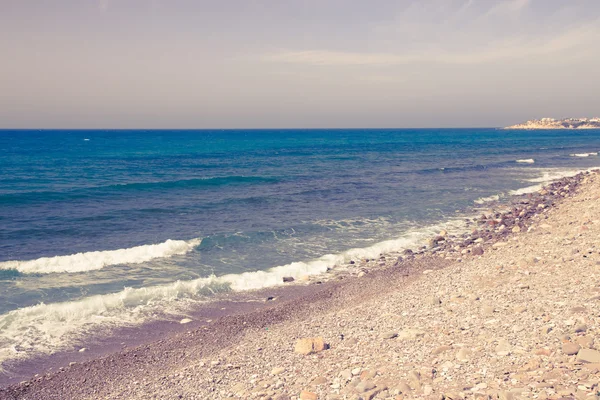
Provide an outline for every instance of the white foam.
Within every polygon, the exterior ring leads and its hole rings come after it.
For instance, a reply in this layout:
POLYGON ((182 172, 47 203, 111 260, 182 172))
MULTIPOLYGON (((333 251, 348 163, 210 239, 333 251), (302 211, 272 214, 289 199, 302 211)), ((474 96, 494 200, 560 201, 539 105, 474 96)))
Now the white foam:
POLYGON ((107 334, 114 328, 139 324, 146 321, 171 315, 180 320, 182 315, 187 315, 190 306, 206 299, 204 295, 225 290, 243 291, 275 286, 283 284, 283 277, 291 276, 296 279, 306 276, 321 274, 338 265, 347 263, 351 260, 377 257, 382 253, 396 252, 425 242, 427 238, 443 229, 451 232, 464 229, 465 225, 463 218, 457 218, 444 224, 434 225, 408 233, 402 237, 392 240, 384 241, 365 248, 356 248, 337 254, 328 254, 309 262, 296 262, 266 270, 226 275, 218 277, 214 276, 143 288, 126 288, 121 292, 93 296, 74 301, 48 304, 41 304, 14 310, 0 316, 0 367, 6 360, 30 357, 35 354, 46 354, 72 348, 89 333, 96 335, 107 334))
POLYGON ((499 195, 495 195, 487 197, 482 197, 478 199, 474 200, 474 203, 479 204, 484 204, 489 202, 498 201, 503 194, 497 194, 499 195))
POLYGON ((536 192, 542 189, 543 185, 541 184, 537 184, 539 185, 534 185, 522 188, 515 190, 509 191, 509 195, 520 195, 532 193, 536 192))
POLYGON ((63 256, 47 257, 25 261, 9 261, 0 263, 0 270, 16 270, 25 274, 73 273, 97 270, 110 265, 143 263, 158 258, 164 258, 187 253, 200 244, 201 239, 194 239, 187 241, 170 239, 162 243, 138 246, 125 249, 102 251, 96 251, 63 256))
POLYGON ((535 160, 533 159, 520 159, 515 161, 518 163, 526 163, 531 164, 535 163, 535 160))
POLYGON ((597 167, 586 169, 561 169, 553 168, 541 169, 539 170, 541 174, 538 178, 527 179, 524 181, 535 183, 546 183, 561 179, 563 178, 572 177, 580 173, 590 172, 591 171, 597 169, 597 167))
POLYGON ((582 153, 570 154, 571 157, 582 157, 597 156, 598 154, 598 152, 592 152, 588 153, 582 153))
POLYGON ((545 184, 564 178, 576 176, 580 173, 588 172, 597 169, 597 167, 586 169, 572 169, 564 170, 552 168, 544 169, 539 169, 541 176, 534 178, 525 180, 526 182, 539 183, 538 184, 511 191, 510 190, 509 195, 522 195, 536 192, 542 189, 545 184))

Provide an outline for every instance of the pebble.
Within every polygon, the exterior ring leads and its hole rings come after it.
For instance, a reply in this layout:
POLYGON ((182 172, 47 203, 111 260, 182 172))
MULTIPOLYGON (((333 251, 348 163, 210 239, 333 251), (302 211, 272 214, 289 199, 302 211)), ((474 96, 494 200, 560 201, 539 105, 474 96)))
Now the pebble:
POLYGON ((578 353, 581 348, 580 344, 569 342, 567 342, 562 344, 562 352, 567 355, 574 355, 578 353))

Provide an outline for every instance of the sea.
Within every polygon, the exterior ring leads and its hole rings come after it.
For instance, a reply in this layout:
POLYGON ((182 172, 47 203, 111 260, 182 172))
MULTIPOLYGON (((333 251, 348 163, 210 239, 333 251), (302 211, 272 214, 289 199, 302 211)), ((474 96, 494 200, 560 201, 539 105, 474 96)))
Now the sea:
POLYGON ((210 302, 216 293, 238 292, 280 285, 284 276, 318 275, 351 261, 419 246, 441 229, 461 230, 465 219, 515 195, 537 191, 544 183, 600 166, 600 130, 563 130, 521 131, 490 129, 336 129, 308 130, 0 130, 0 370, 19 360, 76 349, 90 339, 122 327, 134 327, 152 321, 182 318, 190 308, 210 302))

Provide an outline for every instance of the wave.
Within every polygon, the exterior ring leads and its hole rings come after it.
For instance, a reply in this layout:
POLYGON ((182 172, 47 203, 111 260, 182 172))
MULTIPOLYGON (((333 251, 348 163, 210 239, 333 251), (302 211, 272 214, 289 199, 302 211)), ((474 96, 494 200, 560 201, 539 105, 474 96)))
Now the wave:
POLYGON ((572 169, 564 170, 551 168, 545 169, 540 169, 541 176, 524 180, 527 182, 536 183, 538 184, 510 191, 508 195, 522 195, 536 192, 542 189, 546 184, 563 178, 570 177, 583 173, 598 169, 597 167, 586 169, 572 169))
POLYGON ((217 177, 185 179, 166 181, 125 183, 102 186, 86 187, 60 191, 34 191, 20 192, 0 195, 0 203, 16 204, 68 200, 83 198, 101 193, 116 194, 120 194, 125 192, 146 191, 152 191, 160 189, 184 189, 208 187, 215 187, 231 185, 238 185, 258 183, 274 183, 279 180, 271 177, 249 176, 227 176, 223 177, 217 177))
POLYGON ((598 152, 592 152, 588 153, 580 153, 570 154, 571 157, 582 157, 597 156, 598 154, 598 152))
POLYGON ((267 270, 207 277, 142 288, 126 288, 120 292, 93 296, 74 301, 37 305, 13 310, 0 316, 0 366, 9 360, 26 358, 38 354, 47 354, 58 351, 71 349, 82 341, 88 334, 97 335, 110 334, 112 329, 125 326, 133 326, 159 318, 180 317, 186 314, 192 306, 207 300, 207 296, 220 292, 252 290, 282 285, 284 277, 300 278, 324 273, 330 268, 346 264, 351 260, 377 257, 381 254, 395 252, 424 243, 427 238, 443 229, 453 232, 465 229, 464 218, 457 218, 443 224, 434 225, 407 233, 400 238, 384 241, 365 248, 354 248, 338 254, 328 254, 311 261, 292 263, 267 270))
POLYGON ((95 251, 70 255, 50 257, 43 257, 38 259, 25 261, 9 261, 0 263, 0 270, 15 270, 23 274, 77 273, 101 269, 105 266, 123 264, 136 264, 146 262, 158 258, 167 258, 176 255, 181 255, 189 252, 201 243, 201 239, 194 239, 187 241, 170 239, 162 243, 138 246, 124 249, 101 251, 95 251))
POLYGON ((515 161, 518 163, 526 163, 531 164, 535 163, 535 160, 533 159, 519 159, 515 161))
POLYGON ((536 192, 542 189, 544 185, 542 184, 537 184, 539 185, 534 185, 514 190, 509 191, 509 195, 522 195, 536 192))
POLYGON ((487 197, 482 197, 478 199, 474 200, 474 203, 479 204, 483 204, 496 201, 499 201, 502 196, 503 198, 503 194, 496 194, 498 195, 494 195, 487 197))
POLYGON ((572 177, 578 174, 592 171, 598 169, 598 167, 593 167, 586 169, 568 169, 550 168, 538 169, 541 173, 540 177, 528 179, 524 181, 535 183, 547 183, 564 178, 572 177))

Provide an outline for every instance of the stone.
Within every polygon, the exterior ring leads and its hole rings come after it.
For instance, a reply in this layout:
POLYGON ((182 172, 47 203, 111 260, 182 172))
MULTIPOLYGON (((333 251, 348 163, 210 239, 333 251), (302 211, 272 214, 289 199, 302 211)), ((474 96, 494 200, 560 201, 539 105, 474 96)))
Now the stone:
POLYGON ((493 244, 492 247, 496 249, 504 247, 508 245, 508 243, 504 242, 497 242, 493 244))
POLYGON ((349 381, 351 380, 353 375, 351 371, 349 370, 344 370, 340 372, 339 376, 344 379, 344 380, 349 381))
POLYGON ((272 369, 271 374, 272 375, 278 375, 286 371, 285 370, 285 369, 281 367, 276 367, 272 369))
POLYGON ((483 314, 488 315, 494 314, 495 310, 492 306, 485 305, 487 306, 483 306, 482 309, 483 314))
POLYGON ((450 350, 452 349, 452 346, 448 346, 447 345, 443 346, 440 346, 433 350, 432 353, 433 355, 437 355, 450 350))
POLYGON ((590 336, 582 336, 577 338, 576 337, 576 341, 581 347, 586 348, 592 348, 594 344, 594 338, 590 336))
POLYGON ((421 330, 417 329, 414 329, 408 328, 403 330, 398 334, 398 338, 404 340, 413 340, 424 336, 425 332, 421 330))
POLYGON ((469 361, 471 357, 471 351, 465 348, 461 348, 456 354, 456 358, 458 361, 465 362, 469 361))
POLYGON ((562 346, 562 352, 567 355, 573 355, 578 354, 581 348, 582 347, 578 344, 570 342, 564 342, 562 346))
POLYGON ((587 325, 583 324, 580 324, 576 326, 574 331, 577 333, 585 332, 587 329, 587 325))
POLYGON ((510 343, 506 340, 502 339, 498 341, 498 344, 495 349, 497 355, 499 355, 503 356, 508 355, 511 349, 510 343))
POLYGON ((553 328, 552 327, 552 326, 547 325, 540 328, 540 333, 543 335, 545 335, 551 332, 553 328))
POLYGON ((355 388, 357 392, 362 393, 369 391, 375 388, 376 386, 373 382, 369 381, 361 381, 355 388))
POLYGON ((484 251, 482 246, 476 246, 472 248, 471 254, 475 256, 479 256, 484 254, 484 251))
POLYGON ((328 382, 326 378, 321 376, 316 378, 312 381, 312 385, 313 385, 317 386, 326 384, 328 382))
POLYGON ((296 343, 294 351, 299 354, 307 355, 315 353, 320 352, 329 348, 328 344, 325 343, 322 337, 317 337, 315 338, 305 338, 299 339, 296 343))
POLYGON ((303 390, 304 391, 301 391, 299 398, 301 400, 318 400, 318 397, 316 393, 311 392, 303 390))
POLYGON ((546 348, 542 348, 535 350, 534 353, 536 355, 546 356, 550 356, 552 353, 552 351, 550 349, 546 348))
POLYGON ((520 226, 516 225, 518 226, 514 226, 512 229, 513 234, 514 233, 518 233, 522 231, 521 230, 520 226))
POLYGON ((427 301, 427 303, 428 303, 435 306, 440 305, 442 303, 440 298, 438 297, 429 297, 427 301))
POLYGON ((283 281, 284 283, 293 282, 295 279, 292 277, 283 277, 283 281))
POLYGON ((193 321, 191 320, 193 319, 188 318, 184 318, 180 320, 180 324, 186 324, 193 321))
POLYGON ((600 363, 600 352, 592 349, 580 349, 578 353, 577 354, 577 360, 586 363, 600 363))
POLYGON ((412 390, 411 388, 406 382, 402 381, 395 387, 403 394, 407 394, 411 392, 412 390))
POLYGON ((398 333, 396 332, 389 332, 382 334, 381 338, 382 337, 384 339, 392 339, 398 337, 398 333))

